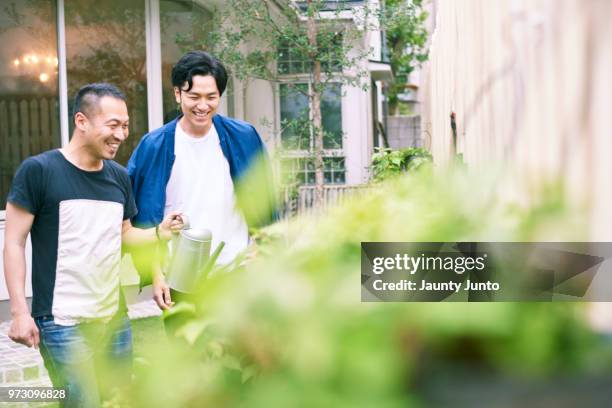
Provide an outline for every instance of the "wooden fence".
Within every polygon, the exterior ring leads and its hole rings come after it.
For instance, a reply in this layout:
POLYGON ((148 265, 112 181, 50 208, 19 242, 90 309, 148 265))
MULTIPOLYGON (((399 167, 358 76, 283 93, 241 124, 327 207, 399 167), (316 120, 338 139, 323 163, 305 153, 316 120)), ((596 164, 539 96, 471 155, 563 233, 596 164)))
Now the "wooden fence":
POLYGON ((53 95, 33 95, 5 96, 0 96, 0 210, 4 209, 6 197, 15 171, 19 164, 26 158, 60 146, 59 116, 58 112, 59 108, 57 97, 53 95))

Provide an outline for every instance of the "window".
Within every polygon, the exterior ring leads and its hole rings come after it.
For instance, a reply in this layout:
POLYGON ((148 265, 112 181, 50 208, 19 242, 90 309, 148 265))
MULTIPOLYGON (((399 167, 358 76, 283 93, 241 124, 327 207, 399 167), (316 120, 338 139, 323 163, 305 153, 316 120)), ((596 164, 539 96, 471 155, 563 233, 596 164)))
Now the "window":
POLYGON ((5 208, 8 192, 16 169, 24 159, 50 149, 60 147, 59 101, 57 69, 56 5, 54 1, 42 2, 32 2, 14 1, 4 3, 0 13, 0 95, 0 165, 0 211, 5 208))
POLYGON ((305 73, 309 72, 312 63, 305 57, 291 48, 288 44, 285 44, 278 49, 278 70, 279 74, 288 74, 305 73))
MULTIPOLYGON (((324 11, 346 10, 356 6, 364 6, 364 0, 328 0, 323 3, 321 10, 324 11)), ((302 11, 306 11, 308 6, 307 2, 303 0, 295 1, 302 11)))
MULTIPOLYGON (((95 0, 82 0, 78 2, 65 1, 66 49, 69 104, 73 103, 71 99, 80 87, 90 82, 109 82, 115 84, 126 94, 130 123, 130 137, 123 142, 115 160, 125 165, 140 139, 148 130, 146 62, 145 5, 142 0, 110 0, 102 2, 95 0)), ((71 132, 73 124, 70 119, 71 132)))
MULTIPOLYGON (((308 185, 315 184, 315 171, 314 158, 289 158, 283 160, 282 166, 283 178, 287 184, 308 185)), ((345 184, 345 170, 344 157, 324 157, 323 161, 324 165, 324 184, 345 184)))
MULTIPOLYGON (((314 150, 314 138, 310 126, 310 108, 307 93, 309 89, 308 84, 281 84, 280 89, 281 131, 281 141, 288 157, 284 159, 282 165, 283 179, 290 184, 315 184, 314 160, 311 155, 314 150)), ((341 84, 333 83, 327 86, 322 95, 321 103, 322 125, 324 133, 323 143, 324 153, 324 181, 327 184, 345 184, 345 161, 342 155, 343 141, 341 102, 341 84)))
POLYGON ((282 132, 281 136, 283 148, 290 150, 311 150, 311 142, 310 131, 308 127, 309 117, 309 103, 307 94, 308 90, 307 84, 282 84, 280 87, 280 99, 281 121, 282 132))
MULTIPOLYGON (((309 128, 310 114, 309 100, 307 95, 308 89, 308 84, 281 84, 280 89, 280 103, 282 132, 281 137, 283 148, 290 150, 312 151, 314 147, 314 141, 309 128)), ((322 94, 321 103, 322 123, 324 134, 323 149, 342 149, 342 139, 341 84, 334 83, 328 85, 322 94)))
MULTIPOLYGON (((278 49, 278 55, 277 68, 279 74, 301 74, 310 72, 312 68, 312 61, 305 55, 299 52, 288 42, 281 45, 278 49)), ((326 58, 321 61, 321 68, 323 72, 338 72, 342 70, 341 60, 332 52, 326 52, 325 50, 321 52, 326 58)), ((339 34, 333 38, 333 48, 340 46, 342 41, 342 36, 339 34)))
POLYGON ((322 123, 324 134, 323 144, 325 149, 342 149, 342 138, 343 140, 342 123, 341 98, 342 96, 341 85, 336 83, 328 85, 328 86, 323 93, 321 101, 322 123))

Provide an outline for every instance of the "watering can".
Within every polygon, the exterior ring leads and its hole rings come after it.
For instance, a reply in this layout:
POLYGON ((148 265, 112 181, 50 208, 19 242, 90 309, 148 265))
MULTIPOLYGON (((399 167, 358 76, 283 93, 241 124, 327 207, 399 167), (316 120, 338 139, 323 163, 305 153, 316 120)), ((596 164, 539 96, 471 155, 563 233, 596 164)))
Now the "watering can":
POLYGON ((210 263, 210 252, 212 237, 211 231, 207 229, 183 229, 178 235, 173 238, 172 247, 172 255, 168 271, 167 282, 171 288, 184 293, 189 293, 194 291, 198 283, 202 278, 203 273, 207 273, 210 268, 205 267, 210 263))

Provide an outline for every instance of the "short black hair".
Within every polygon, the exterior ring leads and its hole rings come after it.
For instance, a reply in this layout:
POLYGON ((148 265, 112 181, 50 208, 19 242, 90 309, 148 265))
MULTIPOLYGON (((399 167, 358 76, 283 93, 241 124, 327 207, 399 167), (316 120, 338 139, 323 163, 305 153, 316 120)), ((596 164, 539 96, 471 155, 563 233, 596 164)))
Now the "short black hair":
POLYGON ((172 82, 173 86, 177 87, 181 90, 186 81, 188 85, 187 91, 191 90, 193 83, 193 76, 198 75, 211 75, 215 80, 220 96, 226 88, 228 77, 227 72, 223 64, 217 58, 206 52, 202 51, 191 51, 181 57, 172 70, 172 82))
POLYGON ((95 109, 98 107, 98 103, 101 98, 107 96, 122 100, 127 103, 127 99, 124 93, 117 86, 107 83, 92 83, 84 86, 79 89, 74 97, 73 110, 73 119, 77 112, 81 112, 86 116, 93 114, 95 109))

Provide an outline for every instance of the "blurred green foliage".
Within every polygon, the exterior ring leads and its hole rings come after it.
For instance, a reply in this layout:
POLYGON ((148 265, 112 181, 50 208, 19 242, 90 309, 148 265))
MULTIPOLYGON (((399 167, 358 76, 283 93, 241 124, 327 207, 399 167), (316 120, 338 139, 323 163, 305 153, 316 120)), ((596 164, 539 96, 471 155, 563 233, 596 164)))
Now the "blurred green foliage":
POLYGON ((404 172, 416 170, 422 166, 432 163, 432 156, 427 149, 413 147, 397 150, 377 147, 372 157, 372 163, 371 167, 374 181, 381 181, 399 175, 404 172))
POLYGON ((137 361, 133 396, 134 406, 155 407, 249 406, 254 407, 286 406, 395 407, 421 406, 417 384, 430 379, 437 368, 466 364, 489 369, 493 373, 534 378, 547 378, 564 373, 576 376, 596 368, 609 373, 612 361, 595 334, 586 325, 583 304, 487 303, 361 303, 360 246, 361 241, 527 241, 541 239, 543 233, 558 240, 581 240, 586 237, 584 212, 565 204, 562 189, 534 190, 529 207, 508 204, 497 196, 498 186, 490 172, 474 177, 464 169, 446 172, 426 166, 420 170, 375 185, 327 213, 276 223, 258 232, 255 259, 230 273, 213 273, 199 291, 196 303, 184 306, 191 316, 181 331, 181 342, 167 342, 158 335, 150 338, 137 361))
POLYGON ((254 159, 250 166, 250 170, 244 173, 236 182, 234 188, 238 206, 241 210, 244 217, 250 228, 265 226, 274 220, 277 207, 277 196, 278 192, 275 189, 275 184, 270 161, 265 151, 254 159))

